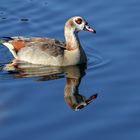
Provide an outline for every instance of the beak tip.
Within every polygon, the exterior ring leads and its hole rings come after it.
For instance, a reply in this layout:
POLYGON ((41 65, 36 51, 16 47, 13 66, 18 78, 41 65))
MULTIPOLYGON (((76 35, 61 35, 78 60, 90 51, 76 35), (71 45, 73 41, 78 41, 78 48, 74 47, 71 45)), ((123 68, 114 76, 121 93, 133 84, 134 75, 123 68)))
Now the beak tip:
POLYGON ((96 30, 95 30, 92 32, 96 34, 96 30))

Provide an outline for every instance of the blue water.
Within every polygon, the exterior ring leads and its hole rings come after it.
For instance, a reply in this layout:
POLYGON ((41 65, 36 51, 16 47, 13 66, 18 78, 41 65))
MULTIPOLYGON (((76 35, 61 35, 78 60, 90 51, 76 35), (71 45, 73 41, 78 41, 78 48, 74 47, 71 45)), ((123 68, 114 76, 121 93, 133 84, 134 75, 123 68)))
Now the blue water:
POLYGON ((79 15, 83 17, 89 22, 90 26, 96 29, 97 34, 95 35, 85 32, 81 32, 79 36, 82 45, 88 57, 88 61, 87 68, 81 67, 56 68, 50 67, 42 67, 32 66, 27 69, 23 67, 18 71, 8 73, 10 72, 3 70, 5 64, 9 63, 12 59, 12 56, 6 47, 0 46, 0 140, 54 140, 58 139, 63 140, 75 140, 79 139, 83 140, 87 139, 104 140, 133 140, 131 139, 140 140, 140 107, 140 85, 139 87, 140 79, 140 66, 139 62, 140 58, 139 51, 140 53, 140 37, 140 0, 119 0, 115 1, 109 0, 104 1, 100 0, 96 1, 90 0, 83 1, 79 0, 75 0, 67 1, 63 0, 59 1, 55 0, 0 0, 0 36, 38 36, 54 38, 61 40, 64 40, 63 29, 65 22, 71 16, 79 15), (79 82, 79 94, 73 98, 81 98, 84 96, 88 98, 93 95, 98 94, 97 98, 91 103, 79 111, 75 111, 67 104, 67 100, 64 99, 64 91, 68 77, 69 78, 79 82))

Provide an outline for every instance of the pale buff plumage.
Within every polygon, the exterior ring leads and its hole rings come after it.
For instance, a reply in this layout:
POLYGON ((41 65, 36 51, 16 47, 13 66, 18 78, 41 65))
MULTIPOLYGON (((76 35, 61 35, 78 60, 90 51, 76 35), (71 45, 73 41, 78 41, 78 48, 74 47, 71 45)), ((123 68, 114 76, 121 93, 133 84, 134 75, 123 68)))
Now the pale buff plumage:
POLYGON ((77 16, 71 18, 66 22, 64 30, 65 39, 65 43, 54 39, 44 38, 32 38, 20 37, 2 38, 4 39, 0 42, 7 47, 11 52, 16 59, 34 64, 50 65, 57 66, 78 65, 76 64, 86 63, 87 59, 84 51, 81 46, 78 36, 78 32, 82 30, 84 30, 95 33, 95 30, 91 29, 88 25, 87 22, 81 17, 77 16))

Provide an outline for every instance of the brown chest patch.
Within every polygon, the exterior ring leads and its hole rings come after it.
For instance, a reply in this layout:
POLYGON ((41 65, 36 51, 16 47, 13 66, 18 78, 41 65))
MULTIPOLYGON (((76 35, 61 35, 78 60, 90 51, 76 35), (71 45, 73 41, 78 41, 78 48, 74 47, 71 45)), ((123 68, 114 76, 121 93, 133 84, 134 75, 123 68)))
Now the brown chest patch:
POLYGON ((21 48, 25 47, 25 42, 21 40, 15 40, 17 41, 12 41, 11 43, 13 46, 16 52, 18 52, 21 48))

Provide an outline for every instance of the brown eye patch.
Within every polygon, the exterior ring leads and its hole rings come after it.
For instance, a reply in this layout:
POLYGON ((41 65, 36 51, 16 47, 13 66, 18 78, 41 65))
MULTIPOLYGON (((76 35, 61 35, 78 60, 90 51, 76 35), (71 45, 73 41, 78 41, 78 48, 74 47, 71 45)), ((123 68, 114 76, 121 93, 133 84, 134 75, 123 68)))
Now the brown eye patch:
POLYGON ((80 18, 79 18, 74 21, 78 24, 81 24, 82 23, 82 19, 80 18))

